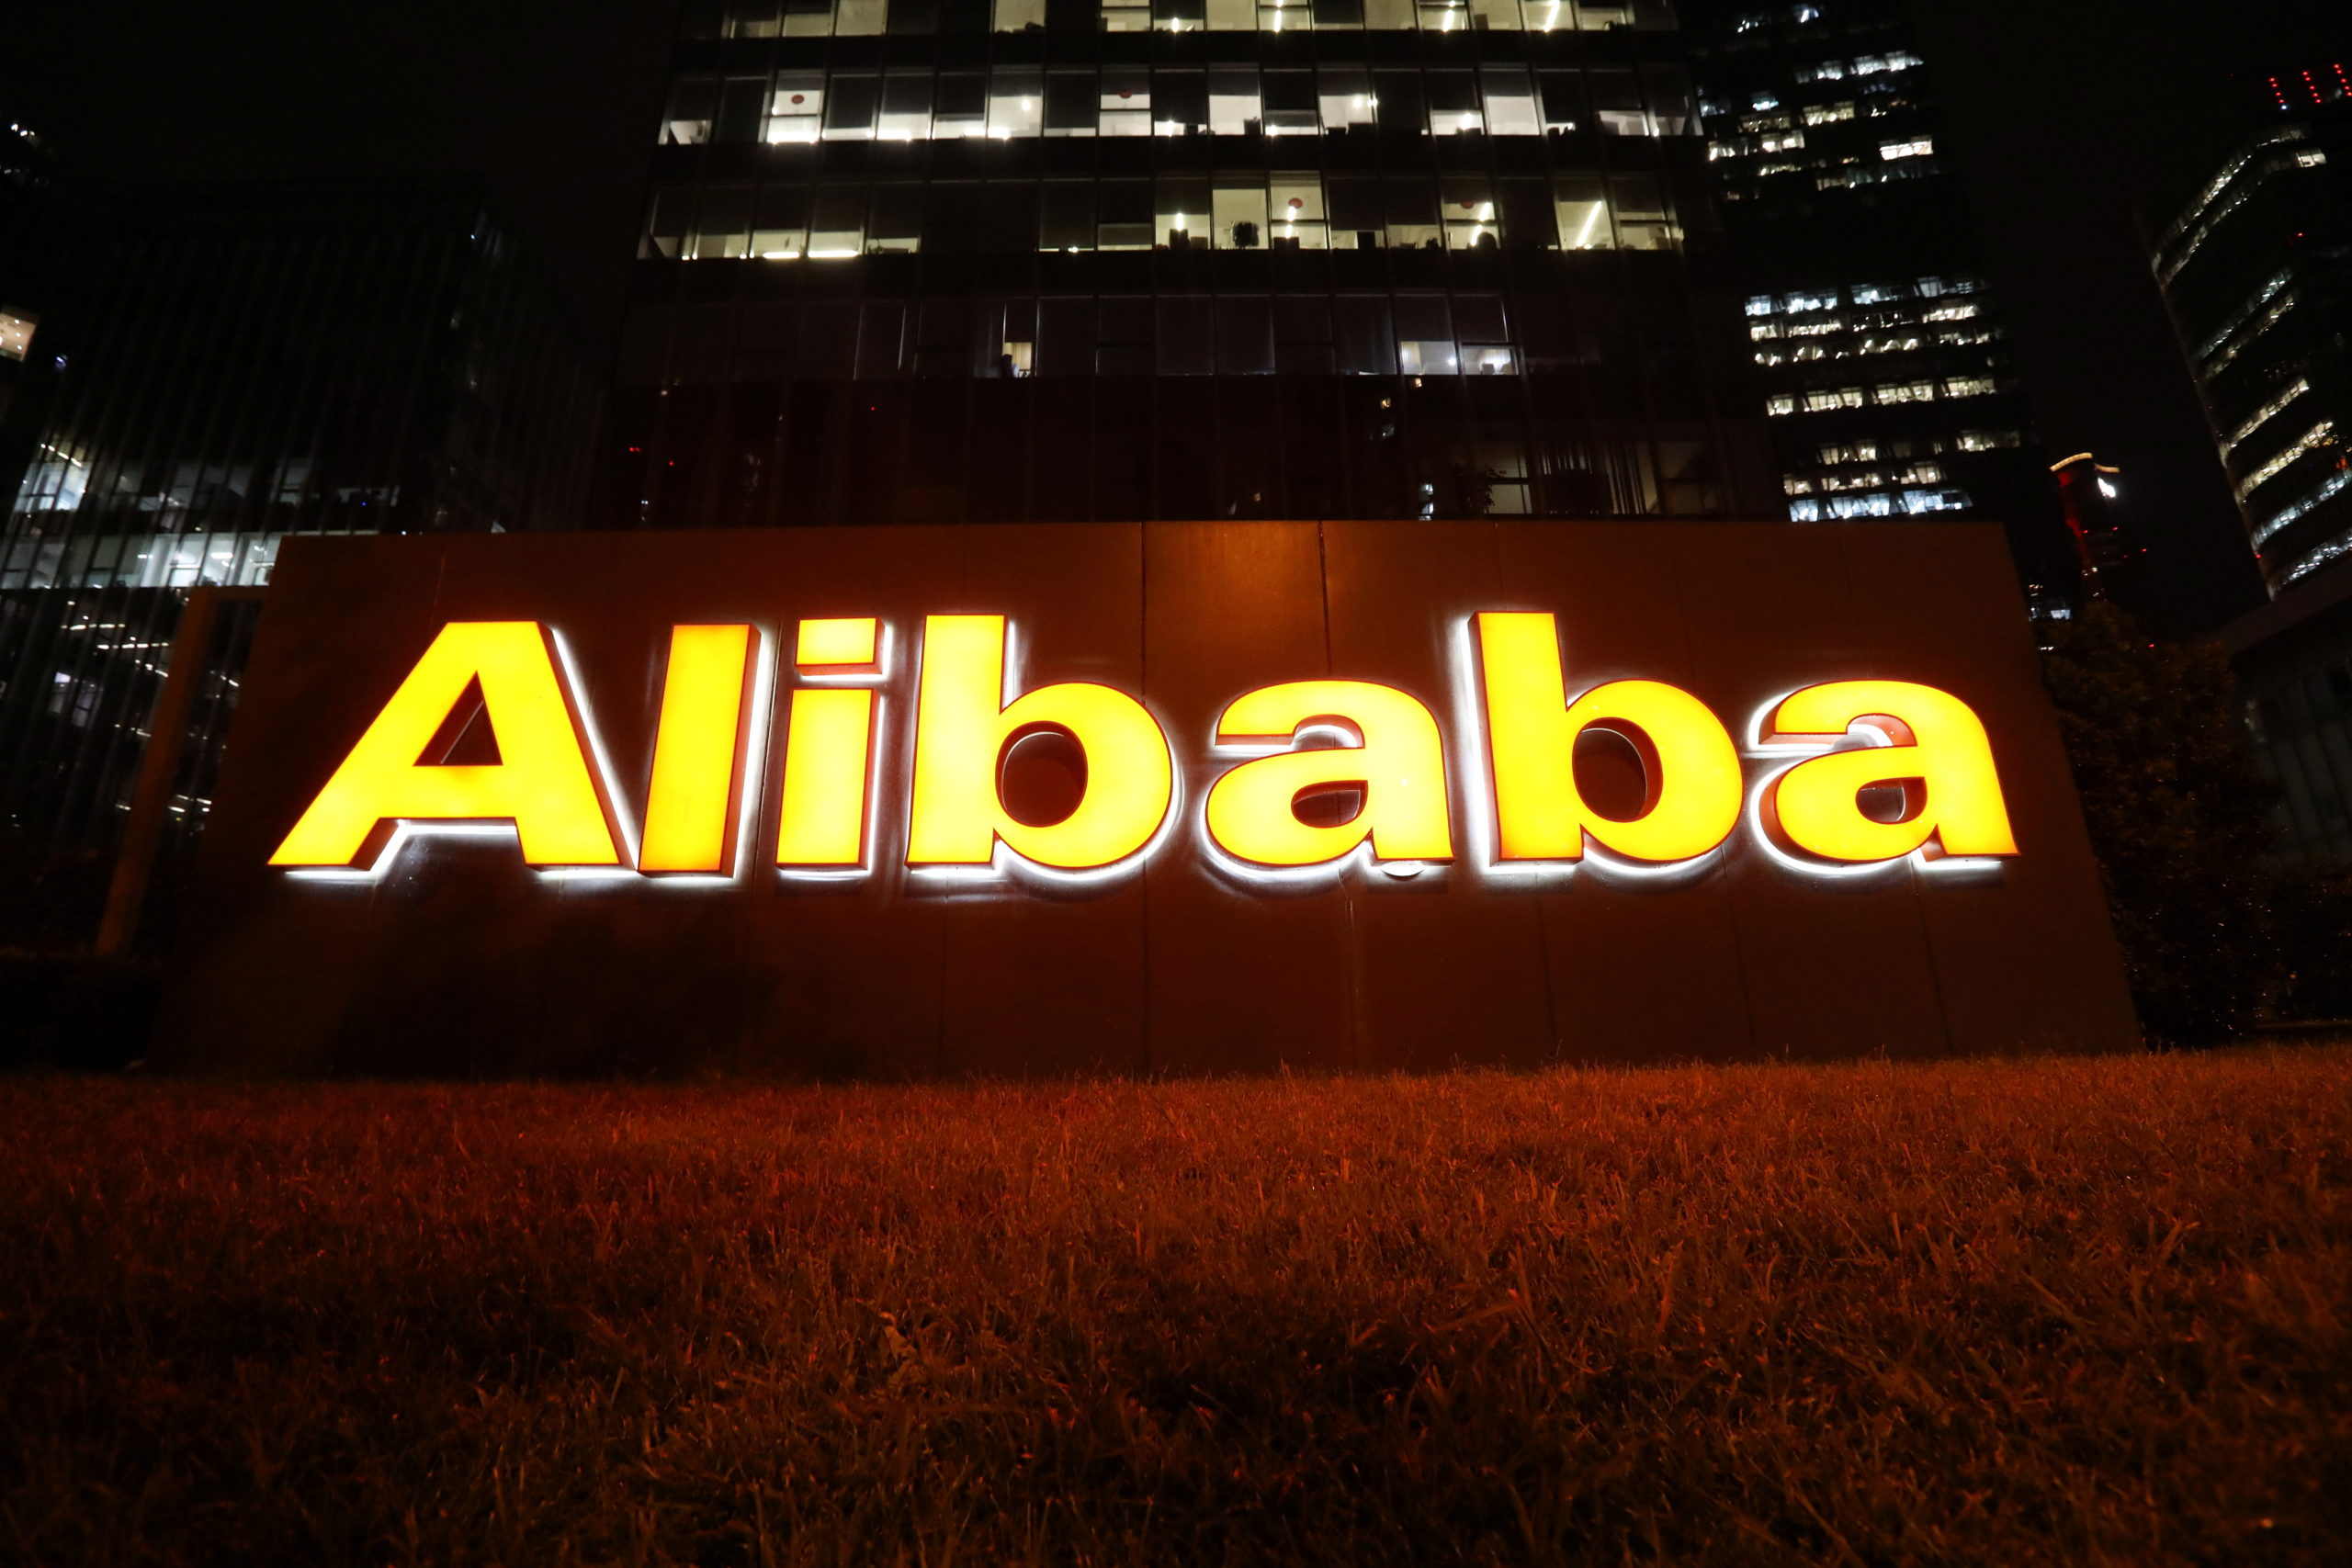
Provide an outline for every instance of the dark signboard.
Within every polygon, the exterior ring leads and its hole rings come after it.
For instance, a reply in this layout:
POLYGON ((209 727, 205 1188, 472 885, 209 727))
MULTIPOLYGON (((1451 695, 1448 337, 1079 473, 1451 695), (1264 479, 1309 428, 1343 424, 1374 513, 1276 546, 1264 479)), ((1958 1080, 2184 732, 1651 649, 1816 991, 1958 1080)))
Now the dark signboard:
POLYGON ((383 1074, 633 1071, 920 1074, 1316 1069, 2123 1048, 2137 1037, 2098 885, 1998 529, 1984 526, 1244 523, 288 540, 258 633, 172 979, 157 1059, 184 1068, 383 1074))

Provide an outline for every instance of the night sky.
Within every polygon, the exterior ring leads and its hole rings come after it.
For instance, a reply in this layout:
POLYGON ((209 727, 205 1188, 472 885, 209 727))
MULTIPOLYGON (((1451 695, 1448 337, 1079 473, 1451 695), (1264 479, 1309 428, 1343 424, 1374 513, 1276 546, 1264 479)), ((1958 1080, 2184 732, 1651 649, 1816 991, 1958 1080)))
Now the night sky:
MULTIPOLYGON (((626 282, 675 9, 668 0, 413 0, 327 6, 253 0, 230 8, 81 0, 17 16, 0 65, 0 108, 47 134, 77 170, 103 177, 154 179, 480 174, 545 253, 606 342, 626 282)), ((2057 457, 2087 447, 2123 466, 2134 519, 2158 558, 2160 590, 2151 608, 2174 628, 2211 624, 2261 599, 2239 524, 2145 264, 2142 215, 2169 210, 2256 112, 2244 75, 2352 55, 2352 25, 2336 7, 2191 6, 2177 0, 1978 0, 1920 7, 1921 43, 1942 97, 1946 153, 1962 169, 2018 334, 2018 352, 2045 442, 2057 457)))

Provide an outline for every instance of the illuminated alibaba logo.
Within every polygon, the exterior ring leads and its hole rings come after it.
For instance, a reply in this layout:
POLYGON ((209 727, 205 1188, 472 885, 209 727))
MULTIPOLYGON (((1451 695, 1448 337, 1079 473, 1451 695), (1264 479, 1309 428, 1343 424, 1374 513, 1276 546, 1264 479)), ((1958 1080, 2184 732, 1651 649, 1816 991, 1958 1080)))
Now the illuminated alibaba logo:
MULTIPOLYGON (((1768 705, 1755 717, 1748 752, 1774 764, 1751 786, 1738 745, 1718 716, 1689 692, 1657 681, 1617 679, 1569 696, 1553 615, 1489 612, 1470 618, 1457 651, 1468 761, 1485 775, 1466 790, 1474 859, 1488 873, 1533 872, 1591 861, 1630 872, 1703 865, 1747 822, 1767 855, 1793 868, 1832 874, 1896 862, 1976 863, 2018 852, 1984 726, 1959 698, 1929 686, 1880 679, 1818 683, 1768 705), (1602 811, 1579 787, 1575 752, 1587 731, 1613 733, 1639 757, 1645 793, 1630 816, 1602 811)), ((270 859, 313 874, 377 874, 413 831, 513 831, 526 863, 554 874, 734 878, 748 862, 770 699, 765 639, 750 625, 678 626, 672 632, 641 835, 623 821, 560 639, 537 622, 458 622, 446 626, 270 859), (447 762, 473 722, 486 724, 496 761, 447 762)), ((1102 874, 1141 863, 1164 843, 1182 811, 1180 775, 1165 729, 1136 698, 1103 685, 1070 682, 1016 693, 1003 616, 940 615, 924 621, 904 858, 914 870, 984 874, 1009 863, 1060 874, 1102 874), (1044 731, 1075 743, 1085 761, 1076 806, 1050 824, 1023 821, 1004 803, 1005 759, 1023 739, 1044 731)), ((1244 879, 1297 874, 1363 857, 1401 873, 1460 859, 1442 731, 1425 703, 1390 685, 1308 679, 1243 694, 1216 719, 1212 755, 1228 761, 1200 805, 1199 833, 1211 860, 1244 879), (1314 804, 1331 795, 1353 806, 1341 821, 1314 804)), ((775 865, 790 876, 858 876, 873 869, 881 686, 888 674, 888 631, 873 619, 806 620, 797 626, 775 823, 775 865)))

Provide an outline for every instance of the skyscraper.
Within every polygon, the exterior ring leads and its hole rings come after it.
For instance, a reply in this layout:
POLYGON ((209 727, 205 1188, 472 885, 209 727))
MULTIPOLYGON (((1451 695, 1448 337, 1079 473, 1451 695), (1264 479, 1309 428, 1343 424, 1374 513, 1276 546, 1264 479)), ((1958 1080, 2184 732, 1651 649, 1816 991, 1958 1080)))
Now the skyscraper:
POLYGON ((1928 73, 1898 0, 1816 0, 1765 6, 1754 0, 1682 0, 1714 175, 1744 289, 1751 349, 1781 478, 1784 514, 1797 521, 1864 518, 1997 519, 2005 524, 2034 611, 2052 615, 2076 591, 2077 556, 2058 514, 2048 457, 2039 452, 1964 195, 1945 159, 1928 73))
POLYGON ((2352 76, 2341 63, 2266 76, 2255 92, 2264 123, 2238 145, 2158 237, 2154 264, 2252 541, 2274 592, 2352 552, 2352 469, 2346 443, 2352 431, 2352 76))
MULTIPOLYGON (((121 191, 76 204, 51 266, 58 287, 37 339, 53 377, 32 456, 0 531, 0 826, 57 850, 101 849, 113 842, 131 792, 179 620, 193 591, 266 584, 279 542, 289 534, 474 531, 577 525, 596 403, 575 342, 551 293, 470 191, 366 188, 209 188, 121 191)), ((201 819, 253 619, 250 604, 216 621, 191 730, 164 739, 182 749, 173 818, 191 828, 201 819)))
POLYGON ((2270 73, 2249 85, 2243 105, 2255 125, 2159 235, 2153 264, 2203 399, 2212 436, 2274 601, 2222 629, 2243 690, 2258 759, 2279 787, 2283 848, 2342 859, 2352 855, 2352 570, 2335 565, 2352 552, 2352 71, 2334 62, 2270 73))
POLYGON ((1771 503, 1768 463, 1740 376, 1738 309, 1725 275, 1680 39, 1658 1, 1396 0, 741 0, 689 6, 677 45, 604 467, 604 523, 674 526, 936 520, 1539 515, 1543 517, 1755 516, 1771 503))
POLYGON ((0 494, 11 493, 31 452, 33 426, 39 422, 35 404, 51 380, 31 354, 43 304, 51 289, 47 240, 54 179, 54 156, 43 139, 29 127, 11 122, 0 127, 0 494))

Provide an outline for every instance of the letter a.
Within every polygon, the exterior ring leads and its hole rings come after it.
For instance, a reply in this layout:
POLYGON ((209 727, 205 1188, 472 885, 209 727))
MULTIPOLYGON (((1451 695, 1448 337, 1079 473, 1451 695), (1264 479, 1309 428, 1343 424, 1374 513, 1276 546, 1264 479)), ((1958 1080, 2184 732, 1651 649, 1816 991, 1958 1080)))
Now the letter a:
POLYGON ((1005 618, 996 615, 938 615, 926 618, 919 690, 908 862, 909 865, 988 864, 998 840, 1038 864, 1071 870, 1108 867, 1148 844, 1167 817, 1172 798, 1173 763, 1164 732, 1139 702, 1122 693, 1096 684, 1069 683, 1043 687, 1003 703, 1005 618), (1004 810, 998 783, 1006 745, 1023 731, 1060 729, 1084 751, 1087 783, 1077 808, 1062 821, 1039 827, 1018 822, 1004 810))
POLYGON ((271 858, 272 865, 337 866, 353 864, 383 822, 399 819, 513 821, 525 862, 536 865, 585 866, 619 864, 612 827, 548 647, 547 631, 537 622, 452 622, 439 634, 271 858), (437 765, 423 756, 469 686, 477 682, 501 761, 486 765, 437 765))
POLYGON ((1434 720, 1425 706, 1405 693, 1371 682, 1312 680, 1262 688, 1235 700, 1218 719, 1218 741, 1288 739, 1317 721, 1337 721, 1356 730, 1359 744, 1337 749, 1286 751, 1240 763, 1217 779, 1204 810, 1210 835, 1219 847, 1245 862, 1273 867, 1308 866, 1337 860, 1369 840, 1377 859, 1449 861, 1453 852, 1442 741, 1434 720), (1295 807, 1302 795, 1349 785, 1363 791, 1361 809, 1344 824, 1320 827, 1300 820, 1295 807))
POLYGON ((1487 614, 1477 615, 1500 860, 1508 862, 1581 859, 1587 838, 1630 859, 1659 863, 1693 858, 1717 848, 1736 827, 1742 807, 1742 776, 1736 749, 1719 719, 1691 694, 1668 684, 1638 679, 1603 683, 1567 705, 1555 618, 1551 614, 1487 614), (1601 817, 1584 801, 1575 779, 1574 754, 1577 739, 1589 727, 1614 732, 1632 744, 1642 758, 1647 784, 1643 810, 1630 820, 1601 817))
POLYGON ((1826 740, 1859 727, 1879 744, 1817 756, 1789 769, 1767 790, 1765 816, 1795 846, 1828 860, 1855 863, 1887 861, 1926 847, 1931 856, 2012 856, 2018 852, 1985 730, 1976 714, 1959 699, 1936 688, 1893 681, 1862 681, 1822 684, 1800 691, 1781 703, 1766 727, 1766 743, 1798 736, 1826 740), (1883 823, 1863 814, 1858 796, 1864 788, 1905 784, 1905 812, 1900 821, 1883 823))

